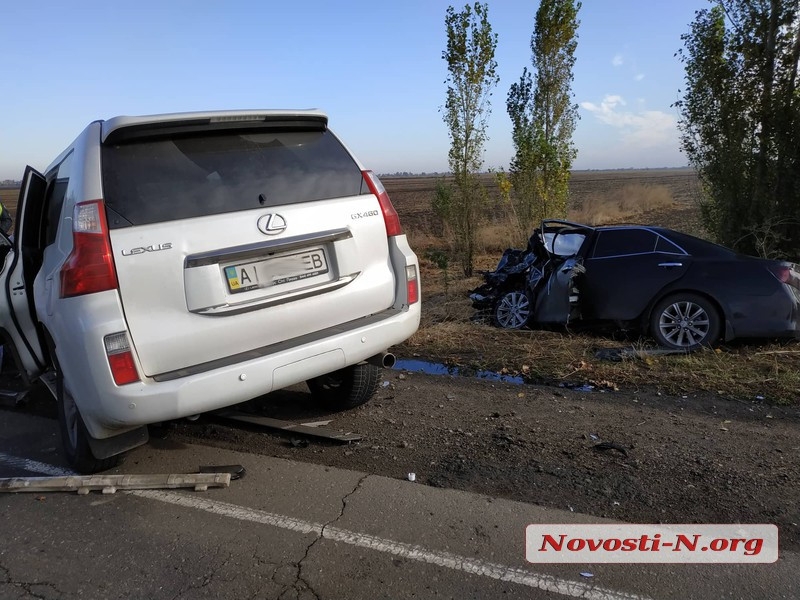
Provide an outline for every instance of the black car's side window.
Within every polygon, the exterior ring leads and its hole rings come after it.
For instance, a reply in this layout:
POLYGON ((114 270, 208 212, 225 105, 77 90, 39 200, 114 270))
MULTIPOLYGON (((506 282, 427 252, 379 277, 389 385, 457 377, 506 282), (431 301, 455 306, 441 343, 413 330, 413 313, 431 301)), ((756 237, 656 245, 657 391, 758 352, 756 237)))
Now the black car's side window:
POLYGON ((644 229, 628 228, 630 229, 612 229, 598 232, 592 258, 607 258, 652 253, 656 250, 657 236, 654 232, 644 229))
POLYGON ((670 254, 685 255, 686 253, 682 249, 672 242, 663 237, 658 236, 658 241, 656 247, 656 252, 670 254))

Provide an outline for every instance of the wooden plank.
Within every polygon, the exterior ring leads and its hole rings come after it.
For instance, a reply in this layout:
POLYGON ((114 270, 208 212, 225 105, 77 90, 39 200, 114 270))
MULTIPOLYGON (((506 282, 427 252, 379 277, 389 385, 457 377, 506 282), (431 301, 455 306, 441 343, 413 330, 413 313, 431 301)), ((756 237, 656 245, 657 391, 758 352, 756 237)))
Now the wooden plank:
POLYGON ((219 413, 215 416, 229 420, 251 424, 266 428, 300 434, 307 436, 320 438, 344 443, 362 440, 362 435, 351 433, 342 433, 325 427, 309 426, 257 415, 253 415, 236 411, 227 411, 229 412, 219 413))
POLYGON ((197 473, 195 474, 148 474, 67 476, 49 477, 28 477, 0 478, 0 492, 34 492, 73 491, 82 495, 94 490, 107 494, 120 490, 161 489, 192 488, 196 491, 205 491, 210 487, 230 487, 231 473, 197 473))

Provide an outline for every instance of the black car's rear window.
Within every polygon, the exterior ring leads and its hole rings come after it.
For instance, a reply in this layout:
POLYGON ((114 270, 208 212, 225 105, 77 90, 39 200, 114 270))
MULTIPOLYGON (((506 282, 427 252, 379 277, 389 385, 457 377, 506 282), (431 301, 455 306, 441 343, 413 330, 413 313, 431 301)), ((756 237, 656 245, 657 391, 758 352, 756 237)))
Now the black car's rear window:
POLYGON ((110 227, 119 228, 257 208, 356 195, 366 191, 360 170, 351 156, 329 131, 284 130, 278 131, 258 130, 202 134, 139 140, 103 147, 103 186, 110 227))
POLYGON ((690 255, 697 257, 722 258, 729 258, 737 255, 734 251, 719 245, 690 235, 670 230, 658 230, 690 255))

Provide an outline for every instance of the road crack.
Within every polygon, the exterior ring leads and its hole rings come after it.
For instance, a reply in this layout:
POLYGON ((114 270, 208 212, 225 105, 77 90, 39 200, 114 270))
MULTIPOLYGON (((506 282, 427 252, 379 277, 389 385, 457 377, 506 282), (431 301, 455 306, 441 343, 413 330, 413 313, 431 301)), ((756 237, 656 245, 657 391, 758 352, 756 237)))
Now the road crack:
POLYGON ((349 498, 355 494, 362 486, 365 481, 370 475, 365 473, 357 482, 353 489, 343 496, 341 500, 341 508, 338 515, 334 518, 323 524, 318 535, 315 537, 307 547, 303 557, 297 564, 297 579, 293 587, 300 599, 304 591, 311 594, 315 600, 321 600, 318 594, 309 583, 303 573, 304 563, 308 557, 313 547, 321 540, 325 538, 325 533, 326 529, 341 519, 345 512, 349 498))

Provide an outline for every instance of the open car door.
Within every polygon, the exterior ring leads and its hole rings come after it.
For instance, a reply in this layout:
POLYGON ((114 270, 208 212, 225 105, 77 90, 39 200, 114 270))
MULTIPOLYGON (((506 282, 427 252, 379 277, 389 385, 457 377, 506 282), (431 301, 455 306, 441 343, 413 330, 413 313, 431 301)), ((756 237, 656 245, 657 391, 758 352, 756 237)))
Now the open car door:
POLYGON ((28 165, 23 178, 16 215, 16 222, 12 241, 5 233, 0 232, 0 300, 0 326, 5 342, 11 342, 16 359, 25 376, 30 379, 40 374, 45 369, 45 361, 42 347, 36 325, 37 321, 33 301, 33 281, 35 277, 36 259, 29 251, 38 247, 39 219, 44 202, 46 187, 45 177, 28 165))
POLYGON ((585 272, 580 251, 593 228, 565 221, 553 220, 544 220, 540 232, 540 240, 548 257, 547 261, 543 268, 543 280, 539 284, 532 321, 544 324, 566 324, 581 316, 579 312, 579 297, 580 287, 576 279, 585 272))

